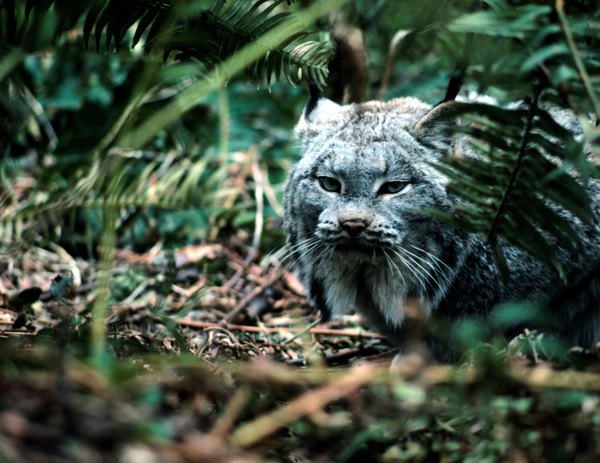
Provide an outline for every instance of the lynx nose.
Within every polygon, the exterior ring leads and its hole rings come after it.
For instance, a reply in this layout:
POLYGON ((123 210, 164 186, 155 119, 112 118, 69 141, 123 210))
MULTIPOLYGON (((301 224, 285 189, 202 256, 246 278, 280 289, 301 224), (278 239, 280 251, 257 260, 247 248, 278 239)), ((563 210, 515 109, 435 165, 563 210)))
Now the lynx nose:
POLYGON ((369 226, 371 222, 370 220, 366 219, 357 218, 345 219, 340 218, 339 220, 340 226, 344 229, 351 235, 356 235, 369 226))

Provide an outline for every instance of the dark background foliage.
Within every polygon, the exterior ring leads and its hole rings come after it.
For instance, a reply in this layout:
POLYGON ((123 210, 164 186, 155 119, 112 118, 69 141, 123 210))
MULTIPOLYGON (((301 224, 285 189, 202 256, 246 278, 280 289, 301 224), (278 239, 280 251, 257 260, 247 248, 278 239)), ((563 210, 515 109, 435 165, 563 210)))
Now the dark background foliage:
MULTIPOLYGON (((360 1, 90 0, 0 0, 0 299, 1 349, 0 430, 0 460, 54 457, 56 461, 103 460, 146 461, 251 461, 269 458, 278 461, 356 461, 360 458, 382 461, 594 461, 599 458, 598 353, 576 351, 560 357, 538 333, 526 332, 508 345, 502 341, 480 346, 478 325, 466 322, 456 339, 471 349, 459 367, 407 367, 395 376, 381 370, 325 371, 322 364, 337 365, 355 357, 386 354, 387 345, 374 334, 362 337, 352 330, 321 334, 315 346, 278 330, 294 330, 292 315, 307 317, 306 306, 290 275, 271 283, 260 258, 283 245, 281 196, 286 175, 299 152, 289 134, 307 99, 307 83, 317 84, 328 97, 345 102, 413 95, 431 104, 471 95, 487 95, 495 99, 453 105, 451 113, 463 122, 454 129, 469 134, 478 160, 452 158, 437 166, 452 179, 449 188, 463 200, 453 215, 427 211, 471 232, 486 235, 503 269, 499 242, 506 239, 562 271, 553 243, 575 253, 580 245, 560 213, 566 209, 584 222, 591 220, 585 181, 598 174, 600 96, 600 10, 595 0, 444 0, 360 1), (578 137, 554 124, 547 114, 550 107, 569 109, 584 126, 578 137), (311 363, 311 370, 242 364, 255 356, 293 365, 311 363), (552 367, 585 369, 581 372, 554 371, 552 367)), ((498 323, 527 318, 536 308, 517 303, 498 310, 498 323)))

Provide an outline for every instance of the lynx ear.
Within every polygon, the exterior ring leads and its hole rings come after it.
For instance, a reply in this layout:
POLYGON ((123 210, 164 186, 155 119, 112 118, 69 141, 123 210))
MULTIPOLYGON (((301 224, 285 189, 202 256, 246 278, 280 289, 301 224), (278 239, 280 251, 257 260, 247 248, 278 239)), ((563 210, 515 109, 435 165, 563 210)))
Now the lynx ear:
POLYGON ((434 146, 444 155, 448 153, 452 146, 454 137, 452 129, 456 124, 456 117, 459 104, 454 101, 449 101, 437 105, 425 114, 415 125, 413 131, 417 139, 426 144, 434 146))
POLYGON ((306 139, 314 135, 323 129, 324 124, 331 120, 335 120, 336 113, 341 107, 341 106, 322 96, 320 92, 316 86, 310 84, 309 88, 310 92, 310 98, 295 129, 296 136, 305 144, 306 139))

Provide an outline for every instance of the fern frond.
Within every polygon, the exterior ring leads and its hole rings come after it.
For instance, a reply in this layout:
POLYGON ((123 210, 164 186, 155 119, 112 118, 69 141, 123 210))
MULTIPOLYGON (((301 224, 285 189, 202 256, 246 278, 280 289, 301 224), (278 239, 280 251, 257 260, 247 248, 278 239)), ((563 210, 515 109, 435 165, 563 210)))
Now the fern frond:
POLYGON ((600 29, 597 25, 600 20, 600 9, 591 7, 590 2, 585 0, 569 2, 566 13, 559 11, 554 3, 514 2, 503 0, 486 0, 486 9, 461 16, 447 25, 452 32, 472 34, 479 38, 491 38, 495 41, 498 53, 491 55, 482 50, 478 59, 483 61, 483 67, 476 65, 470 72, 483 89, 494 87, 502 89, 508 98, 515 100, 526 98, 531 92, 530 82, 541 79, 544 87, 553 89, 553 93, 545 96, 561 106, 571 107, 579 112, 593 111, 600 116, 592 101, 595 95, 600 93, 600 82, 596 79, 594 85, 582 75, 581 66, 585 67, 585 74, 593 76, 600 72, 600 62, 596 50, 600 49, 600 29))
MULTIPOLYGON (((208 68, 212 68, 273 29, 286 23, 292 24, 296 16, 288 11, 274 13, 284 0, 262 0, 255 2, 244 0, 236 2, 215 2, 213 9, 204 11, 184 23, 169 39, 166 48, 169 53, 174 52, 179 60, 192 59, 202 62, 208 68)), ((291 83, 298 83, 304 79, 323 87, 328 71, 327 64, 333 53, 332 43, 328 42, 303 41, 309 35, 305 30, 291 36, 253 64, 246 71, 249 78, 267 85, 284 77, 291 83)))
POLYGON ((96 162, 76 185, 68 190, 56 192, 38 199, 32 198, 22 204, 8 204, 0 211, 0 242, 10 242, 16 239, 22 239, 25 232, 31 233, 32 229, 46 237, 56 237, 54 230, 64 233, 65 223, 69 222, 66 218, 71 211, 100 211, 108 209, 119 211, 126 216, 133 211, 150 209, 165 210, 199 209, 212 207, 219 186, 224 180, 226 173, 224 168, 219 168, 215 162, 207 156, 194 159, 173 153, 156 156, 150 162, 138 153, 116 153, 110 155, 108 162, 96 162))
POLYGON ((483 46, 475 49, 465 76, 472 79, 480 92, 489 92, 507 102, 509 109, 476 104, 456 106, 466 123, 456 130, 466 134, 475 157, 446 159, 437 167, 451 179, 450 189, 461 201, 454 214, 434 213, 464 230, 485 235, 491 243, 500 268, 507 271, 499 240, 504 239, 563 272, 559 256, 565 258, 564 250, 576 252, 581 229, 592 220, 591 202, 585 187, 590 177, 598 177, 598 167, 586 155, 600 151, 597 140, 593 136, 587 112, 599 112, 597 98, 600 93, 600 80, 591 78, 600 72, 600 33, 597 26, 600 16, 599 8, 590 8, 589 0, 574 0, 562 10, 561 3, 499 0, 484 0, 485 8, 462 15, 448 23, 448 29, 456 34, 470 34, 475 42, 494 44, 493 54, 483 46), (570 108, 572 120, 562 127, 553 117, 559 108, 570 108), (544 94, 544 104, 539 108, 532 95, 544 94), (527 110, 525 104, 515 107, 514 101, 533 101, 527 110), (573 132, 581 123, 585 130, 575 138, 573 132))
MULTIPOLYGON (((172 55, 178 60, 192 60, 202 63, 208 71, 266 33, 283 24, 293 22, 296 14, 281 7, 285 0, 243 0, 228 2, 221 0, 197 0, 187 4, 173 0, 93 0, 89 2, 70 0, 27 0, 26 4, 11 2, 0 3, 0 32, 10 44, 33 51, 52 42, 83 18, 83 39, 86 47, 93 36, 96 51, 118 49, 127 39, 131 48, 143 40, 145 51, 160 51, 165 59, 172 55), (47 24, 49 16, 53 18, 50 32, 47 24)), ((323 87, 327 74, 327 63, 333 52, 330 42, 305 41, 309 32, 303 31, 295 34, 277 46, 247 70, 248 77, 268 85, 282 77, 293 83, 306 80, 323 87)))
POLYGON ((575 216, 581 224, 590 224, 593 218, 589 197, 584 187, 572 174, 577 161, 585 163, 585 172, 596 172, 597 168, 585 160, 582 143, 575 141, 572 133, 556 123, 548 113, 537 106, 535 99, 530 108, 505 109, 478 103, 462 103, 456 105, 456 114, 468 122, 456 129, 469 137, 470 147, 478 156, 444 158, 436 167, 451 179, 447 189, 461 199, 453 215, 435 211, 435 215, 467 231, 484 235, 493 247, 500 268, 506 267, 499 236, 563 272, 555 245, 574 253, 579 247, 578 236, 566 218, 567 214, 575 216))
MULTIPOLYGON (((136 26, 131 45, 135 45, 145 35, 146 50, 163 49, 165 59, 172 54, 179 60, 193 60, 203 63, 207 71, 277 26, 294 19, 294 14, 288 11, 275 12, 284 0, 261 0, 254 2, 247 0, 232 2, 216 1, 192 2, 193 15, 187 15, 191 7, 176 8, 174 2, 168 1, 133 0, 125 4, 119 0, 108 0, 101 11, 88 13, 85 32, 88 37, 93 26, 97 50, 99 50, 102 37, 106 37, 106 48, 118 47, 131 27, 136 26)), ((309 33, 298 32, 263 57, 247 70, 248 77, 268 85, 284 76, 291 83, 299 83, 303 78, 322 86, 327 76, 327 63, 332 55, 331 45, 325 42, 301 42, 309 33)))

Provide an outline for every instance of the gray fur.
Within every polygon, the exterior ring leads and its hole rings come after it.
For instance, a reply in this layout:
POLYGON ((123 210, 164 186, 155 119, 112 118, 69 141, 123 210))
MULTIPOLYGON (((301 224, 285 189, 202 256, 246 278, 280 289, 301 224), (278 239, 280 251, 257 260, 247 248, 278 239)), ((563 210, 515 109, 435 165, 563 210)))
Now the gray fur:
MULTIPOLYGON (((527 299, 551 308, 555 318, 547 325, 572 342, 588 346, 600 340, 600 233, 597 219, 593 227, 585 226, 567 215, 584 242, 585 252, 576 257, 561 252, 568 283, 561 281, 556 271, 510 246, 505 246, 511 277, 505 282, 499 275, 487 245, 480 237, 466 234, 419 211, 432 208, 450 211, 457 200, 446 191, 447 178, 429 164, 459 148, 448 134, 448 128, 434 114, 444 108, 434 108, 414 98, 400 98, 386 103, 375 102, 342 106, 321 98, 304 113, 295 130, 303 156, 290 172, 285 193, 285 230, 288 237, 287 258, 295 262, 310 300, 326 318, 340 316, 350 307, 355 307, 377 328, 401 347, 407 334, 407 311, 416 303, 427 319, 451 323, 464 319, 478 319, 485 323, 493 308, 500 303, 527 299), (318 177, 334 178, 341 186, 340 191, 327 191, 319 182, 318 177), (401 186, 387 182, 406 182, 400 192, 388 192, 389 188, 401 186)), ((599 217, 600 186, 593 180, 589 187, 594 203, 595 218, 599 217)), ((447 357, 446 353, 437 351, 438 356, 447 357)))

